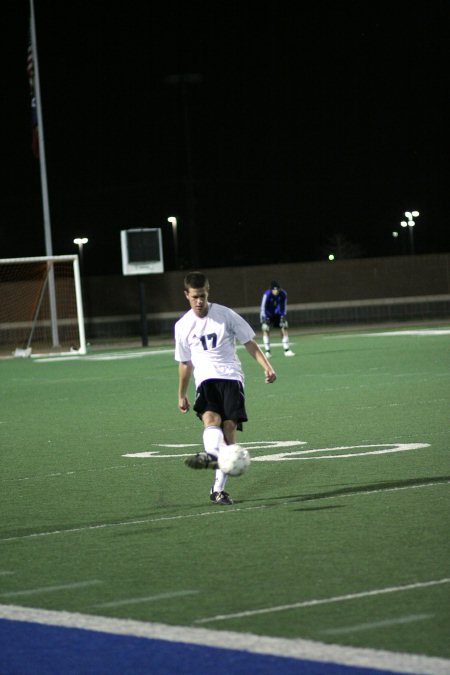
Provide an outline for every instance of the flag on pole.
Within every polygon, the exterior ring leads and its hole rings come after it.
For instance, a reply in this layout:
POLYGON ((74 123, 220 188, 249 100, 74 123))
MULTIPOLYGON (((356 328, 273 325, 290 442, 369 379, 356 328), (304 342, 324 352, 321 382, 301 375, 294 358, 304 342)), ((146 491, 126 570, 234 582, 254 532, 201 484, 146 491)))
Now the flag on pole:
POLYGON ((33 53, 31 39, 31 34, 30 36, 27 57, 27 72, 30 90, 31 119, 32 135, 31 149, 34 157, 37 159, 39 158, 39 146, 38 131, 37 108, 35 89, 35 81, 34 70, 33 53))

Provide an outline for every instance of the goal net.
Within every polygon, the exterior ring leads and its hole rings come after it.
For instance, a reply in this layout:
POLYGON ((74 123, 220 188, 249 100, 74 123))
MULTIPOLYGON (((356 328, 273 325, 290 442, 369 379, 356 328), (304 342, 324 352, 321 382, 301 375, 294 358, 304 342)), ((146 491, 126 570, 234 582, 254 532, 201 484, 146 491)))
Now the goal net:
POLYGON ((0 353, 4 355, 27 356, 38 353, 86 353, 86 347, 81 286, 78 257, 74 255, 60 256, 5 259, 0 259, 0 353))

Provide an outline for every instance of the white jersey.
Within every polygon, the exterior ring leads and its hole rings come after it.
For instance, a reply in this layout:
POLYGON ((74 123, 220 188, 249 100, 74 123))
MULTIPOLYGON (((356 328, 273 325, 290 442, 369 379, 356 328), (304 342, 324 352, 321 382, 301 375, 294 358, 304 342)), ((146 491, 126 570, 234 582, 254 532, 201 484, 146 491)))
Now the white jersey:
POLYGON ((230 308, 214 303, 208 303, 208 311, 205 317, 199 318, 191 309, 178 320, 175 325, 175 360, 182 362, 191 361, 194 369, 193 373, 196 387, 208 379, 224 379, 237 380, 243 383, 244 379, 241 363, 236 353, 236 340, 243 344, 253 339, 255 334, 252 328, 243 318, 230 308))

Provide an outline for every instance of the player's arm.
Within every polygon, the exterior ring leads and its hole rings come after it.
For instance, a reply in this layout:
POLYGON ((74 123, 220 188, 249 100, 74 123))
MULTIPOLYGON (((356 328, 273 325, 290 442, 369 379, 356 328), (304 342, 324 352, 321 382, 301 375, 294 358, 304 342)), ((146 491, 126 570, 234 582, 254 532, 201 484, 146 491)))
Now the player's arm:
POLYGON ((259 347, 255 340, 250 340, 244 344, 247 351, 259 364, 263 368, 265 375, 265 379, 266 383, 273 383, 276 379, 276 374, 271 365, 259 347))
POLYGON ((186 362, 179 362, 178 372, 179 376, 178 395, 178 406, 181 412, 185 413, 189 411, 190 407, 189 401, 187 397, 187 393, 188 387, 193 369, 191 360, 186 362))
POLYGON ((282 317, 286 317, 287 311, 287 293, 284 291, 282 291, 279 296, 279 308, 280 314, 282 317))
POLYGON ((287 295, 285 291, 281 291, 279 298, 280 328, 283 329, 288 329, 288 322, 286 317, 287 311, 287 295))
POLYGON ((266 307, 268 295, 266 290, 263 295, 262 298, 260 309, 260 319, 261 323, 267 323, 266 307))

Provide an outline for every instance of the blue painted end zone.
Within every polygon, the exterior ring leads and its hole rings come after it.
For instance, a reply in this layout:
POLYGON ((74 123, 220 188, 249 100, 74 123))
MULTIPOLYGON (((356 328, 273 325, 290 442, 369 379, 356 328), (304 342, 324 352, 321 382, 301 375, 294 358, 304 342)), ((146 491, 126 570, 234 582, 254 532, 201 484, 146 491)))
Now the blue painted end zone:
POLYGON ((382 675, 388 671, 301 660, 183 643, 126 636, 24 622, 0 620, 0 674, 5 675, 80 675, 86 674, 105 675, 203 675, 250 675, 338 675, 382 675))

